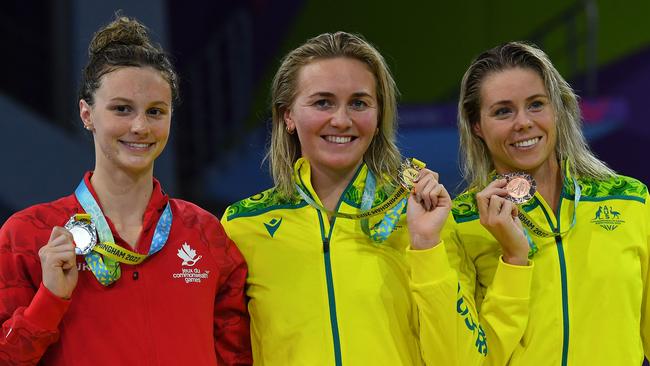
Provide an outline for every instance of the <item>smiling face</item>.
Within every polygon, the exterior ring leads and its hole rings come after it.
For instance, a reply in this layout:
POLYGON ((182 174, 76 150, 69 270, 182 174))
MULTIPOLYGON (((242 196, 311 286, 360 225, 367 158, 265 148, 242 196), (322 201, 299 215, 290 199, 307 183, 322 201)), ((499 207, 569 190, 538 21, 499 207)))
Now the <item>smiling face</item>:
POLYGON ((557 139, 555 113, 543 82, 538 73, 531 69, 516 67, 488 74, 483 81, 480 90, 480 121, 473 125, 474 133, 483 139, 489 151, 497 173, 523 171, 533 174, 545 167, 557 164, 555 150, 557 139))
POLYGON ((377 130, 379 109, 376 93, 376 81, 374 76, 365 64, 358 60, 350 58, 339 57, 328 59, 320 59, 311 62, 300 69, 297 82, 297 91, 294 101, 284 113, 284 118, 288 130, 297 132, 303 157, 309 160, 312 170, 340 175, 348 175, 359 166, 377 130))
POLYGON ((154 161, 164 149, 169 135, 171 116, 171 89, 169 84, 159 71, 149 67, 123 67, 106 74, 100 79, 100 85, 94 95, 94 105, 88 105, 85 100, 80 100, 80 116, 87 129, 93 130, 96 160, 95 170, 103 170, 110 173, 119 170, 131 174, 152 173, 154 161))

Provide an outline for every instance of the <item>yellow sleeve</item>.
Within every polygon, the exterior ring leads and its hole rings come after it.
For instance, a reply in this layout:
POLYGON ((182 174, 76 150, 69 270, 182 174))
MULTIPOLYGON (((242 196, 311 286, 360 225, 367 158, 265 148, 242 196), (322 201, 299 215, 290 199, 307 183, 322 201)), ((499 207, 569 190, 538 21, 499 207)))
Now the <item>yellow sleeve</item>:
POLYGON ((468 257, 456 230, 457 225, 454 220, 453 216, 450 215, 446 222, 441 234, 442 240, 444 241, 451 268, 457 272, 460 284, 465 294, 470 297, 474 305, 476 305, 476 300, 475 298, 477 282, 477 276, 476 269, 472 260, 468 257))
POLYGON ((650 360, 650 267, 650 208, 650 197, 647 193, 645 198, 646 220, 647 220, 646 227, 646 231, 648 247, 645 256, 645 260, 642 260, 642 275, 644 275, 642 311, 641 316, 641 334, 645 355, 648 360, 650 360))
POLYGON ((426 365, 470 366, 483 364, 487 350, 485 339, 485 334, 476 320, 477 316, 472 301, 468 301, 461 290, 456 272, 450 268, 444 242, 428 250, 407 250, 407 260, 411 269, 410 288, 418 308, 419 326, 419 335, 422 357, 426 365))
MULTIPOLYGON (((488 344, 486 365, 506 365, 515 349, 522 338, 526 328, 529 314, 530 288, 532 280, 533 266, 531 262, 526 266, 515 266, 507 264, 500 259, 492 283, 488 288, 485 297, 482 301, 478 318, 485 332, 488 344)), ((475 295, 477 285, 477 271, 473 260, 467 253, 465 246, 472 243, 465 243, 463 236, 459 234, 458 225, 451 217, 443 231, 443 239, 446 243, 450 264, 458 272, 461 286, 468 294, 475 295)), ((478 300, 471 298, 474 304, 478 300)), ((480 234, 473 236, 479 238, 480 234)))
POLYGON ((492 284, 488 288, 481 310, 479 318, 485 328, 490 347, 486 365, 506 365, 518 343, 522 338, 527 325, 529 314, 530 290, 532 278, 533 266, 529 261, 529 266, 516 266, 507 264, 500 258, 492 284))

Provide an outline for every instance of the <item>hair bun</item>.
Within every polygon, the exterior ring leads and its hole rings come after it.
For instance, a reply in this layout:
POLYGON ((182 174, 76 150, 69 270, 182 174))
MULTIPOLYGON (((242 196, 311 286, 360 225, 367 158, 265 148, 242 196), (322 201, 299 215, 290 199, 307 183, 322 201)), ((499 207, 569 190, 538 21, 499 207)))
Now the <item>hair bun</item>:
POLYGON ((89 55, 93 56, 112 46, 120 45, 129 46, 141 46, 150 49, 158 49, 152 45, 148 35, 147 28, 142 24, 136 20, 123 16, 118 15, 115 20, 96 32, 89 46, 89 55))

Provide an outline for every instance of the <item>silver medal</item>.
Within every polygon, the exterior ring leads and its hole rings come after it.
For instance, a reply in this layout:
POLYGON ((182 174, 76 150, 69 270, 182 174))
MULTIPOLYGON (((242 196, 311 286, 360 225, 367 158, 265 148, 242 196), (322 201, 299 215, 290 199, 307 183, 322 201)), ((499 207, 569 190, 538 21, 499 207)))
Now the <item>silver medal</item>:
POLYGON ((65 225, 64 227, 73 235, 75 246, 75 253, 78 255, 85 255, 91 252, 97 242, 97 232, 94 223, 90 220, 82 219, 78 219, 77 215, 73 215, 65 225))

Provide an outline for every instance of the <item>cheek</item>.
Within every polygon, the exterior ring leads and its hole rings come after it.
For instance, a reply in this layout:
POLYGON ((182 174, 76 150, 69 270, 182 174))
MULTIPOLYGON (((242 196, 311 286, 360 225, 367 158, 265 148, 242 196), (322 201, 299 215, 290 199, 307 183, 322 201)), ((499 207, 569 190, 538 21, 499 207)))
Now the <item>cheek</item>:
POLYGON ((304 131, 308 131, 317 130, 323 123, 327 121, 330 116, 328 112, 324 111, 320 111, 314 110, 310 111, 298 110, 293 113, 292 119, 298 132, 304 131))
POLYGON ((378 126, 378 113, 374 110, 371 110, 363 112, 357 114, 355 120, 357 121, 357 125, 359 129, 363 130, 364 133, 374 135, 376 130, 378 126))

